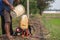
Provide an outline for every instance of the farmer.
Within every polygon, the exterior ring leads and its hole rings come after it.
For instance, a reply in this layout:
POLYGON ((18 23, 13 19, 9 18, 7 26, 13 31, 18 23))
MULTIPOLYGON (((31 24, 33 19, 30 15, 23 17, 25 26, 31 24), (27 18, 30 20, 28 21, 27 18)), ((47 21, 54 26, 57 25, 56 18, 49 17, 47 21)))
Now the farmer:
POLYGON ((0 9, 1 21, 2 30, 2 34, 6 34, 6 35, 9 40, 13 40, 13 37, 11 35, 13 34, 12 25, 12 18, 10 14, 10 11, 14 9, 13 2, 16 1, 14 2, 19 3, 19 0, 0 0, 0 9))

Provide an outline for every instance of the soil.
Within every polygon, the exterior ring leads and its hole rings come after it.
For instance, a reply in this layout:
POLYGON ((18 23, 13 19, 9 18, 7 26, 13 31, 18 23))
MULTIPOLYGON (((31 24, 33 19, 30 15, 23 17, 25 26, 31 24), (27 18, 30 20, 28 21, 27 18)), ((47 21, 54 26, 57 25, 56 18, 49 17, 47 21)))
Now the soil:
MULTIPOLYGON (((47 35, 50 33, 48 31, 41 22, 40 17, 32 17, 32 15, 29 19, 29 24, 31 29, 31 33, 32 35, 28 37, 23 38, 20 36, 15 36, 14 39, 17 40, 46 40, 47 39, 47 35)), ((2 37, 1 35, 0 40, 7 40, 7 38, 6 37, 2 37)))

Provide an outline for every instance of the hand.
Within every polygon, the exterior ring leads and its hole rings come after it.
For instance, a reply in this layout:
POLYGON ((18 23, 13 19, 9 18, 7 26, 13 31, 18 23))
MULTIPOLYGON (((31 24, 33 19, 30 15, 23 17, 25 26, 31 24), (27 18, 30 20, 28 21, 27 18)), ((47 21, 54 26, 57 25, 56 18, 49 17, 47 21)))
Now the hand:
POLYGON ((13 10, 15 8, 11 5, 10 4, 10 9, 13 10))

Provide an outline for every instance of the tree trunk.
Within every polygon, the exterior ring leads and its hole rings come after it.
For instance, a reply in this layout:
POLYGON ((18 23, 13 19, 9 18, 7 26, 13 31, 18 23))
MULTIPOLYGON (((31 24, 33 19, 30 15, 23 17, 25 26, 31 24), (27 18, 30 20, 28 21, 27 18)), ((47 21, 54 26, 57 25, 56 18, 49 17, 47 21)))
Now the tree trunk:
POLYGON ((39 14, 42 15, 42 10, 40 10, 39 14))

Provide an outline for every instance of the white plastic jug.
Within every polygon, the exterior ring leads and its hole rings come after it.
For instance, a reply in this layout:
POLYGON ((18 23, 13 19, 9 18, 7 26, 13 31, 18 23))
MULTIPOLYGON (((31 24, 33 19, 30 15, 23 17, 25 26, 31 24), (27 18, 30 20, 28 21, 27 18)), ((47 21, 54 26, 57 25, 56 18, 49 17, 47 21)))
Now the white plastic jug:
POLYGON ((20 22, 20 28, 24 30, 27 29, 28 29, 28 19, 27 15, 22 15, 20 22))

